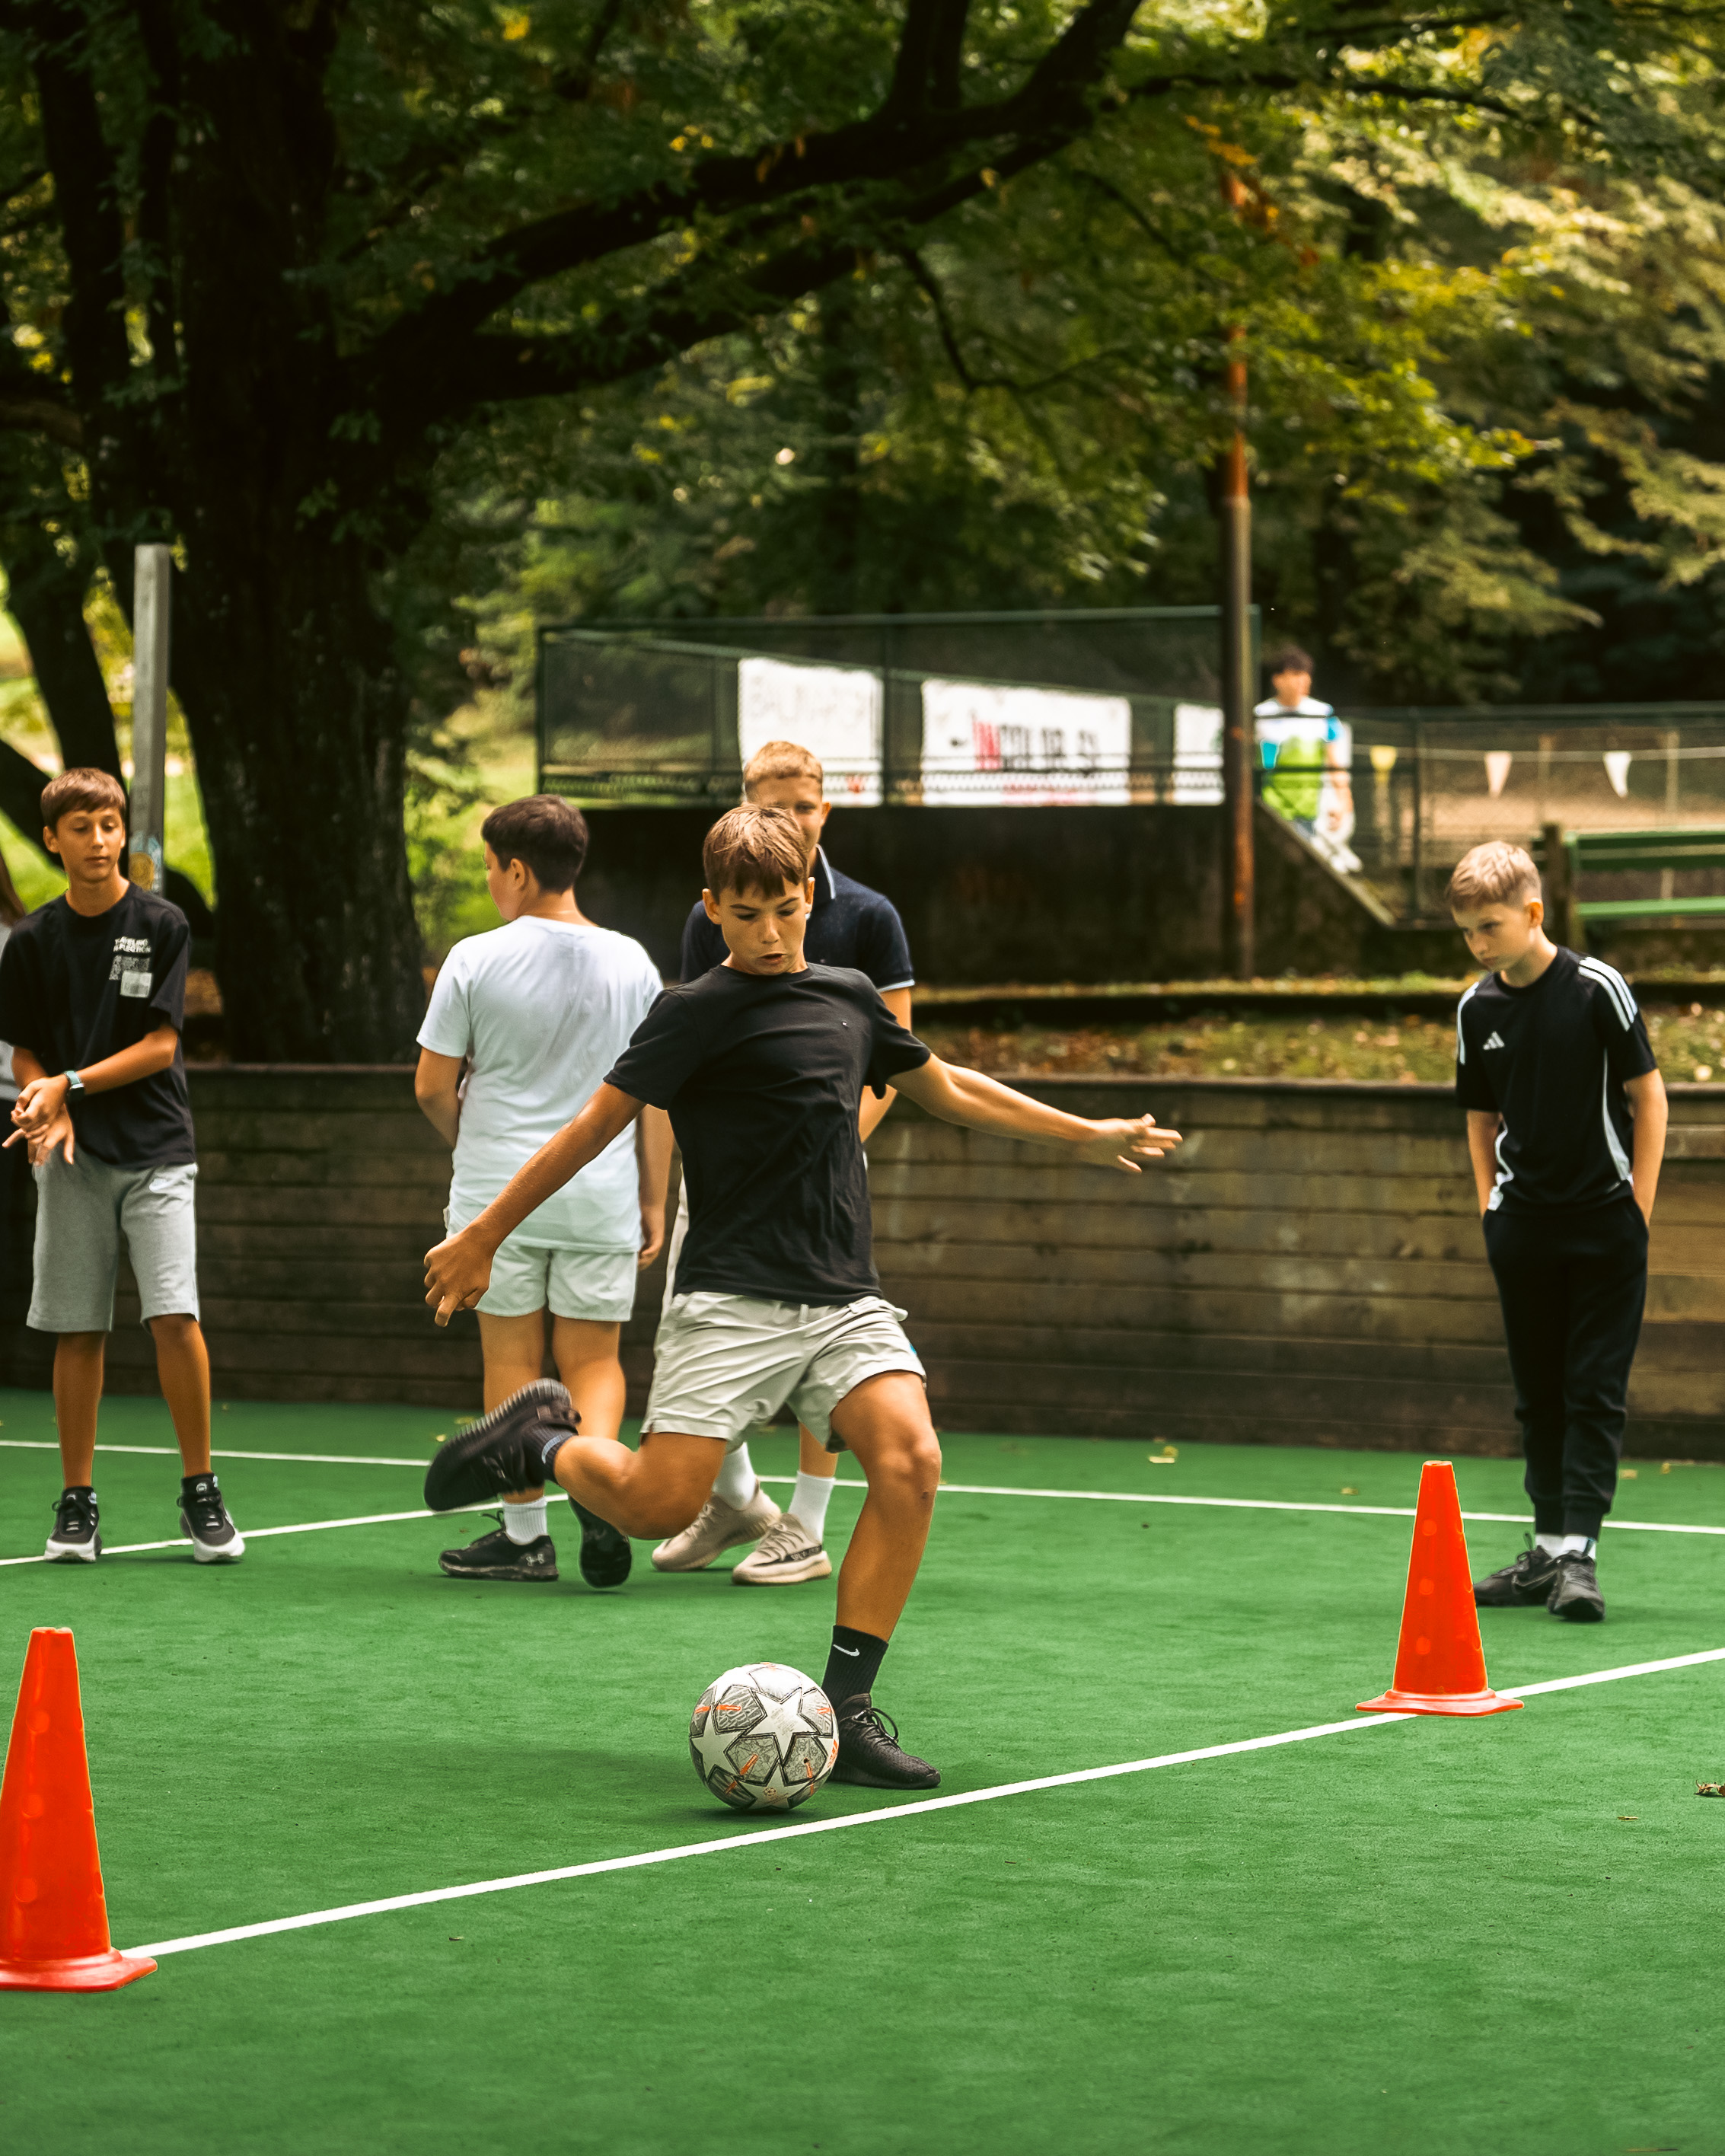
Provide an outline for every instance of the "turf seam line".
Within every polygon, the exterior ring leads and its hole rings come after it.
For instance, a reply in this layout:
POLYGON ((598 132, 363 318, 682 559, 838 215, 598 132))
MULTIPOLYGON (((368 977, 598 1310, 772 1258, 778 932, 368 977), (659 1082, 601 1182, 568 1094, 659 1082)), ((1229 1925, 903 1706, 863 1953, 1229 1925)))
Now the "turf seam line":
MULTIPOLYGON (((830 1820, 807 1821, 572 1866, 349 1904, 130 1948, 126 1953, 157 1957, 530 1887, 638 1869, 981 1804, 1006 1798, 1129 1776, 1163 1768, 1276 1748, 1343 1732, 1403 1723, 1423 1718, 1404 1712, 1363 1715, 1291 1731, 923 1799, 830 1820)), ((1531 1697, 1725 1661, 1725 1646, 1580 1675, 1497 1688, 1509 1697, 1531 1697)))

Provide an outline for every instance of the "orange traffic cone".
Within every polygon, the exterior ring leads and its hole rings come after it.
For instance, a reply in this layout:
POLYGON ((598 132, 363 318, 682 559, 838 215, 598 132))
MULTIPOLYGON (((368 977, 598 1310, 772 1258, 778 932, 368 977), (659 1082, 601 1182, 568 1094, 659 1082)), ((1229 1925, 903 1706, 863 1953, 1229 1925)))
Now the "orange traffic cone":
POLYGON ((111 1947, 97 1848, 73 1635, 69 1630, 42 1628, 32 1630, 0 1792, 0 1989, 86 1991, 113 1989, 154 1970, 154 1960, 122 1955, 111 1947))
POLYGON ((1381 1697, 1359 1704, 1359 1711, 1479 1716, 1519 1708, 1524 1702, 1489 1689, 1456 1487, 1451 1463, 1428 1461, 1423 1466, 1394 1677, 1391 1688, 1381 1697))

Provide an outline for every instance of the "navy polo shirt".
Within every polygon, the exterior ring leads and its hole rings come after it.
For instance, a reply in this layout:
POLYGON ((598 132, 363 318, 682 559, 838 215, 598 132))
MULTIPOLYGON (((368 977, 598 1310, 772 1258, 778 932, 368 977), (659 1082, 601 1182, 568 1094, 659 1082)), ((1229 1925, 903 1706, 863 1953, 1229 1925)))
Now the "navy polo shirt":
MULTIPOLYGON (((815 896, 805 937, 804 957, 810 964, 855 969, 865 973, 880 992, 913 987, 914 970, 903 927, 895 907, 886 897, 834 869, 822 849, 817 849, 814 870, 815 896)), ((693 982, 724 961, 728 951, 718 927, 708 919, 703 904, 697 901, 685 922, 681 944, 680 980, 693 982)))

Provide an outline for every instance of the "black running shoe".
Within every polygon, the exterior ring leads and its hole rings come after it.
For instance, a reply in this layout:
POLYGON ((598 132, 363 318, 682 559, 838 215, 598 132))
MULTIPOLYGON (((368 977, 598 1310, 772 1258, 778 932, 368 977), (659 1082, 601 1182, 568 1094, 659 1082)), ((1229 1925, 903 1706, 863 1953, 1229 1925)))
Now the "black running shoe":
POLYGON ((98 1529, 99 1507, 96 1492, 89 1486, 66 1488, 55 1505, 55 1523, 46 1543, 45 1555, 49 1562, 95 1562, 104 1547, 98 1529))
POLYGON ((939 1772, 927 1762, 904 1751, 898 1743, 896 1724, 872 1705, 870 1695, 865 1693, 846 1700, 836 1708, 839 1753, 830 1779, 834 1782, 893 1789, 932 1789, 940 1785, 939 1772))
POLYGON ((1551 1614, 1570 1622, 1586 1623, 1602 1621, 1605 1615, 1605 1604, 1597 1581, 1595 1558, 1579 1553, 1568 1553, 1558 1558, 1558 1577, 1550 1592, 1547 1605, 1551 1614))
POLYGON ((439 1561, 441 1571, 453 1578, 501 1582, 553 1583, 559 1579, 554 1543, 544 1534, 523 1545, 511 1539, 500 1521, 499 1527, 470 1544, 441 1553, 439 1561))
POLYGON ((571 1499, 572 1507, 582 1522, 583 1537, 578 1558, 579 1569, 585 1584, 596 1589, 619 1586, 628 1579, 632 1568, 632 1549, 629 1541, 620 1532, 591 1511, 571 1499))
POLYGON ((433 1512, 444 1512, 543 1484, 552 1479, 546 1459, 546 1448, 556 1440, 574 1435, 580 1421, 564 1387, 556 1380, 539 1379, 521 1389, 474 1425, 444 1443, 430 1465, 424 1481, 424 1500, 433 1512))
POLYGON ((199 1563, 234 1563, 243 1558, 246 1547, 243 1537, 228 1512, 213 1472, 182 1480, 179 1517, 182 1532, 192 1539, 195 1560, 199 1563))
POLYGON ((1476 1606, 1493 1608, 1529 1607, 1547 1603, 1558 1579, 1559 1561, 1555 1555, 1538 1548, 1531 1537, 1524 1537, 1525 1547, 1512 1564, 1473 1583, 1476 1606))

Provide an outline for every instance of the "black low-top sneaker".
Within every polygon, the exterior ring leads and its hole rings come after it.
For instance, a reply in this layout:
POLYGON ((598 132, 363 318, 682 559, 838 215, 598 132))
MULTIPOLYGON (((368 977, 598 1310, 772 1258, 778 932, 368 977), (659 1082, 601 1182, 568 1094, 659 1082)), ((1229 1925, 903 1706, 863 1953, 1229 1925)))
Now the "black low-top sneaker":
POLYGON ((55 1506, 55 1521, 44 1549, 48 1562, 95 1562, 104 1547, 98 1529, 99 1507, 96 1492, 89 1486, 65 1488, 55 1506))
POLYGON ((1474 1583, 1474 1599, 1477 1607, 1530 1607, 1546 1604, 1558 1580, 1559 1560, 1555 1555, 1538 1548, 1531 1537, 1524 1537, 1525 1547, 1512 1563, 1474 1583))
POLYGON ((939 1786, 940 1773, 928 1763, 907 1753, 898 1744, 896 1724, 871 1704, 871 1696, 865 1693, 846 1700, 835 1709, 839 1752, 830 1778, 834 1782, 892 1789, 931 1789, 939 1786))
POLYGON ((628 1580, 632 1567, 632 1549, 629 1541, 614 1527, 572 1499, 570 1502, 582 1525, 583 1537, 578 1562, 582 1577, 589 1587, 603 1589, 618 1586, 628 1580))
POLYGON ((214 1473, 183 1478, 181 1487, 180 1518, 182 1528, 193 1542, 194 1559, 200 1563, 238 1562, 244 1554, 245 1542, 226 1509, 214 1473))
POLYGON ((509 1583, 554 1583, 559 1578, 554 1544, 548 1536, 542 1535, 525 1545, 513 1541, 501 1523, 496 1529, 468 1545, 441 1553, 439 1561, 442 1572, 453 1578, 509 1583))
POLYGON ((538 1379, 520 1389, 480 1420, 444 1444, 429 1467, 424 1483, 424 1502, 432 1511, 444 1512, 542 1485, 552 1479, 546 1455, 578 1429, 579 1418, 563 1385, 554 1379, 538 1379))
POLYGON ((1570 1622, 1588 1623, 1602 1621, 1606 1614, 1604 1599, 1597 1581, 1595 1558, 1578 1552, 1565 1553, 1558 1559, 1558 1578, 1552 1587, 1547 1605, 1552 1614, 1570 1622))

